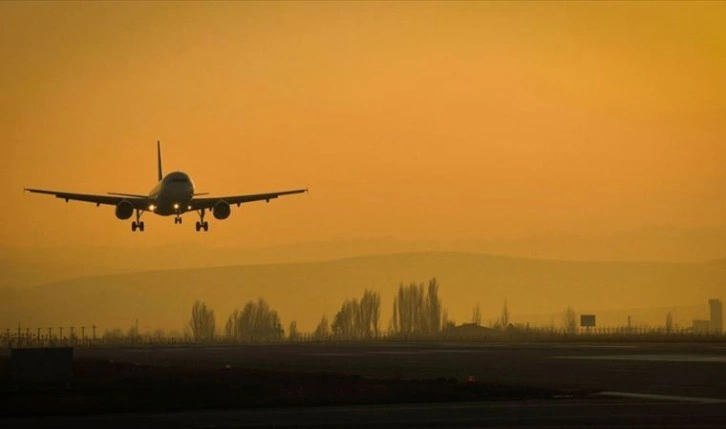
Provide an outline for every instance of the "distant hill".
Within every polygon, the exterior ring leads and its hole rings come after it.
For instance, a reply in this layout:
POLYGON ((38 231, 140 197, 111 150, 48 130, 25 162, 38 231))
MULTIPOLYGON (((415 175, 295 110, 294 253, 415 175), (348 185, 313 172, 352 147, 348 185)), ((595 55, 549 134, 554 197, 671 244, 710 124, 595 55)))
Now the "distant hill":
POLYGON ((696 228, 652 227, 597 234, 549 234, 520 237, 499 237, 438 240, 405 240, 390 238, 345 238, 264 246, 241 243, 235 248, 210 247, 201 236, 194 238, 199 241, 158 243, 154 246, 134 245, 125 247, 116 245, 80 246, 69 243, 65 246, 45 247, 7 247, 0 244, 0 287, 26 287, 79 277, 131 273, 148 270, 202 268, 233 265, 294 263, 320 261, 369 255, 411 252, 464 252, 493 254, 527 258, 544 259, 602 261, 602 260, 696 262, 711 260, 726 255, 726 228, 696 228))
POLYGON ((677 321, 687 326, 694 317, 707 318, 707 298, 714 297, 724 298, 726 280, 726 260, 701 263, 634 262, 579 262, 514 258, 471 253, 428 252, 358 257, 322 262, 247 265, 209 268, 165 270, 79 278, 18 289, 8 288, 0 289, 0 328, 14 328, 19 323, 28 327, 97 325, 103 328, 129 328, 138 317, 140 330, 167 329, 182 330, 189 316, 194 299, 202 299, 216 311, 218 327, 222 328, 229 313, 249 300, 263 297, 279 312, 286 327, 291 320, 297 320, 299 329, 311 331, 323 313, 331 319, 344 299, 359 297, 366 287, 380 292, 382 300, 382 327, 386 328, 390 318, 393 295, 400 283, 425 282, 435 275, 441 284, 440 295, 450 316, 459 322, 468 321, 474 305, 479 302, 484 322, 496 319, 506 298, 514 322, 559 323, 558 315, 569 304, 579 312, 601 313, 600 324, 624 324, 623 309, 661 309, 653 320, 638 320, 637 311, 634 322, 657 324, 664 320, 667 309, 674 309, 677 321))

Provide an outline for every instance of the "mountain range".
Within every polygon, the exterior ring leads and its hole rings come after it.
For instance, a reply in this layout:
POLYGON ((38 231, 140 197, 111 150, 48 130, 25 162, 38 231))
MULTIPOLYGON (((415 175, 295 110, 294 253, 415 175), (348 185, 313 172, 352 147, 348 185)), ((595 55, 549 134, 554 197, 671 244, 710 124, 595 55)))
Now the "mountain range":
POLYGON ((498 318, 506 299, 513 323, 560 324, 559 314, 569 305, 578 312, 597 314, 599 326, 624 325, 629 314, 634 324, 662 325, 667 311, 672 311, 678 324, 689 326, 692 318, 708 318, 707 299, 723 298, 726 282, 726 260, 692 263, 656 262, 603 262, 530 259, 461 252, 411 252, 346 258, 313 262, 235 265, 200 268, 165 269, 97 276, 85 276, 20 288, 7 287, 0 289, 0 328, 63 326, 97 326, 103 329, 126 328, 138 321, 141 331, 160 329, 183 331, 195 300, 204 300, 215 312, 219 330, 223 327, 228 315, 248 301, 263 298, 279 313, 285 326, 294 319, 302 331, 311 331, 324 313, 330 321, 344 300, 361 296, 366 287, 381 294, 381 326, 385 329, 389 323, 394 295, 400 284, 427 282, 432 277, 438 278, 443 306, 456 322, 469 322, 474 305, 479 305, 484 325, 498 318))

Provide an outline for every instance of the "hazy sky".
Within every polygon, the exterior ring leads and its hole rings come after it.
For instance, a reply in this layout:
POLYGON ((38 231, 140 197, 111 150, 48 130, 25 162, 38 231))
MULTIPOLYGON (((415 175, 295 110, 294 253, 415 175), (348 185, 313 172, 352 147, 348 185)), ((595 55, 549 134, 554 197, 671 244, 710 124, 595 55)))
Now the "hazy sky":
POLYGON ((220 246, 275 244, 339 238, 454 239, 526 236, 532 234, 597 234, 650 226, 726 227, 726 3, 621 2, 477 2, 157 3, 4 3, 0 4, 0 197, 3 201, 1 239, 11 246, 98 245, 152 245, 194 241, 220 246), (162 140, 165 170, 180 169, 190 173, 201 193, 251 193, 309 187, 311 193, 241 206, 223 223, 210 218, 210 233, 194 233, 195 214, 187 214, 181 227, 170 218, 146 217, 146 233, 130 232, 130 221, 117 221, 111 208, 22 193, 25 186, 80 192, 148 192, 155 182, 155 140, 162 140))

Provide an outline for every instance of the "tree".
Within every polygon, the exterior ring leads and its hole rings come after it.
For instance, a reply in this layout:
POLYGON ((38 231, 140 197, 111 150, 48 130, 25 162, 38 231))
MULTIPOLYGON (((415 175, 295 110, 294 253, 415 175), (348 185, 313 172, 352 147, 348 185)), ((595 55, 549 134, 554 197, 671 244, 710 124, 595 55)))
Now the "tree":
POLYGON ((427 325, 430 333, 436 333, 441 331, 441 327, 443 323, 442 314, 442 307, 438 292, 439 284, 434 276, 428 283, 428 294, 426 298, 426 305, 428 312, 428 316, 427 325))
POLYGON ((401 282, 397 295, 394 299, 394 308, 393 312, 394 316, 393 325, 396 332, 407 334, 413 333, 417 329, 416 322, 420 308, 415 307, 418 300, 418 296, 422 294, 422 290, 420 294, 416 284, 412 283, 405 287, 401 282))
POLYGON ((481 314, 479 304, 477 303, 473 309, 472 316, 472 323, 473 323, 479 326, 481 325, 481 314))
POLYGON ((313 333, 313 338, 316 340, 327 340, 330 336, 330 328, 329 323, 327 317, 323 315, 318 325, 313 333))
POLYGON ((342 305, 340 310, 335 315, 331 326, 333 335, 343 338, 352 339, 358 337, 358 330, 359 306, 357 300, 353 299, 354 300, 345 300, 342 305))
POLYGON ((564 311, 562 315, 563 328, 566 334, 576 334, 578 325, 577 320, 577 315, 575 311, 572 307, 568 306, 564 311))
POLYGON ((340 310, 336 313, 331 326, 333 335, 342 338, 353 339, 372 338, 378 335, 379 331, 380 307, 380 297, 378 293, 366 289, 360 301, 355 299, 351 300, 345 300, 342 305, 340 310))
POLYGON ((508 308, 507 300, 505 300, 504 303, 500 320, 502 326, 505 330, 509 325, 510 321, 510 314, 508 308))
POLYGON ((225 333, 227 337, 234 339, 238 339, 238 334, 237 330, 238 326, 237 320, 239 319, 239 310, 235 309, 231 315, 229 316, 227 321, 225 325, 225 333))
POLYGON ((442 317, 442 307, 441 302, 438 296, 438 284, 435 278, 432 278, 429 283, 427 293, 424 293, 424 284, 411 283, 407 287, 400 283, 398 293, 394 298, 392 327, 394 332, 402 334, 427 334, 439 332, 441 329, 442 317))
POLYGON ((235 310, 229 318, 225 327, 225 331, 230 338, 237 340, 252 340, 256 339, 267 340, 280 339, 284 333, 278 313, 271 308, 261 297, 257 302, 249 301, 241 311, 235 310))
POLYGON ((213 340, 215 331, 215 320, 214 311, 208 308, 204 302, 197 300, 193 305, 191 318, 189 322, 193 337, 195 341, 209 341, 213 340))
POLYGON ((290 341, 294 341, 298 340, 300 335, 299 334, 297 327, 297 322, 294 320, 290 322, 288 333, 288 337, 290 341))
POLYGON ((380 324, 380 295, 376 292, 366 289, 359 303, 359 332, 361 337, 366 338, 371 338, 379 336, 380 324))
POLYGON ((665 328, 667 333, 672 333, 674 325, 673 320, 673 316, 671 312, 669 311, 666 316, 666 324, 665 328))

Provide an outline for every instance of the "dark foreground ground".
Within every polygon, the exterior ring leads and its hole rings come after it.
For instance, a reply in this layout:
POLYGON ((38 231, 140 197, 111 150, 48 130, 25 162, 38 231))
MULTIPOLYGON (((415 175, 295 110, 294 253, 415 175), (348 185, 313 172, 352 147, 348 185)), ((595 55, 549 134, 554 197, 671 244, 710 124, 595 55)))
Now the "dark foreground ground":
POLYGON ((75 349, 74 380, 66 389, 41 391, 13 388, 7 376, 7 353, 1 358, 4 379, 0 408, 0 425, 4 427, 60 426, 73 427, 123 427, 152 425, 156 427, 326 427, 349 426, 368 427, 384 425, 424 427, 726 427, 726 343, 691 344, 399 344, 380 343, 367 345, 295 344, 210 347, 111 349, 75 349))

